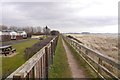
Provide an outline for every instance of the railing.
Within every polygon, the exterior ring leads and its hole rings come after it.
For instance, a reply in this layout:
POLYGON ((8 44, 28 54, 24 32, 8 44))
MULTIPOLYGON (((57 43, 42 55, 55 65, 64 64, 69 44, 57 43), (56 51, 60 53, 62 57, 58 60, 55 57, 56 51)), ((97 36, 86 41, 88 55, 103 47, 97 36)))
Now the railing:
POLYGON ((6 80, 12 79, 14 80, 19 79, 17 80, 26 79, 24 80, 28 79, 26 80, 33 79, 38 79, 36 78, 40 79, 44 78, 48 78, 48 71, 49 67, 53 60, 53 57, 56 45, 57 45, 58 36, 54 38, 45 46, 38 52, 32 57, 21 66, 19 68, 6 78, 6 80))
POLYGON ((73 39, 63 36, 64 40, 70 44, 78 53, 86 63, 87 64, 88 64, 97 75, 99 78, 108 79, 108 78, 119 80, 120 76, 120 64, 119 66, 118 61, 106 55, 104 55, 100 53, 85 46, 81 43, 79 42, 75 39, 73 39))

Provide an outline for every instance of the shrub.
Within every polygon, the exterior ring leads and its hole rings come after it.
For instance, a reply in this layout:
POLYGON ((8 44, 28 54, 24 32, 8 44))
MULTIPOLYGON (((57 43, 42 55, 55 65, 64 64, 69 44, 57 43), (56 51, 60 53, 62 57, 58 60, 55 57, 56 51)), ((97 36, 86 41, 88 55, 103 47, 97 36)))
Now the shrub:
POLYGON ((43 40, 38 42, 31 47, 25 49, 24 51, 25 53, 24 54, 25 60, 27 60, 33 56, 35 54, 46 45, 53 39, 53 37, 49 37, 43 40))

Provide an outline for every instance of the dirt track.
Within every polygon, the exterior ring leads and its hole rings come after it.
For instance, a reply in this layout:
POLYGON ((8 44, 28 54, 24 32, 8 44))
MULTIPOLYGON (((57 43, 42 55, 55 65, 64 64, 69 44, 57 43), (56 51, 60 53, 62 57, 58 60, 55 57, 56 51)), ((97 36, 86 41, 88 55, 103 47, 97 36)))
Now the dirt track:
POLYGON ((64 48, 65 48, 66 53, 68 60, 69 65, 71 69, 73 79, 74 78, 85 78, 85 76, 83 70, 81 69, 80 68, 77 63, 75 59, 74 58, 74 57, 71 52, 70 50, 64 41, 62 40, 64 48))

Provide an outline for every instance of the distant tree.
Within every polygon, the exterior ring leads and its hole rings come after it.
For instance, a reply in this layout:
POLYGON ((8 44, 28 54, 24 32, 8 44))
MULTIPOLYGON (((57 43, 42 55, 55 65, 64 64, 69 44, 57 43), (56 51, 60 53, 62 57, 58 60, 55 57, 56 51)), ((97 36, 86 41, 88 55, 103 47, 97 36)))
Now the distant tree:
POLYGON ((49 33, 52 35, 58 35, 59 33, 59 31, 55 30, 53 30, 49 33))
POLYGON ((18 29, 19 28, 15 26, 11 26, 10 25, 9 30, 12 30, 17 31, 18 29))
POLYGON ((31 26, 27 26, 21 29, 27 33, 31 33, 32 31, 30 27, 31 26))
POLYGON ((2 30, 2 25, 0 25, 0 30, 2 30))
POLYGON ((23 31, 23 27, 17 27, 16 30, 19 31, 23 31))
POLYGON ((38 32, 38 28, 37 30, 38 27, 33 27, 33 33, 35 34, 38 32))
POLYGON ((0 30, 7 30, 9 28, 5 25, 0 25, 1 29, 0 27, 0 30))
POLYGON ((37 33, 42 33, 42 30, 40 26, 38 26, 37 29, 37 33))
POLYGON ((30 27, 32 35, 34 32, 34 31, 33 27, 30 27))
POLYGON ((33 34, 34 32, 33 27, 31 26, 27 26, 22 29, 22 30, 28 33, 33 34))

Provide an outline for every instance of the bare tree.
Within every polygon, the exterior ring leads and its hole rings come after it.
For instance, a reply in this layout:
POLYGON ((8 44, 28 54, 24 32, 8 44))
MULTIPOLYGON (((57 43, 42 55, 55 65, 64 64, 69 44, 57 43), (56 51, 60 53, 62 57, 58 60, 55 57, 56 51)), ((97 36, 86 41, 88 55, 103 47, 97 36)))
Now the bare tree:
POLYGON ((37 27, 37 32, 40 33, 42 33, 42 30, 40 26, 37 27))
POLYGON ((10 26, 9 29, 10 30, 12 30, 17 31, 18 27, 14 26, 10 26))
POLYGON ((1 29, 0 27, 0 30, 7 30, 9 28, 5 25, 0 25, 1 29))

